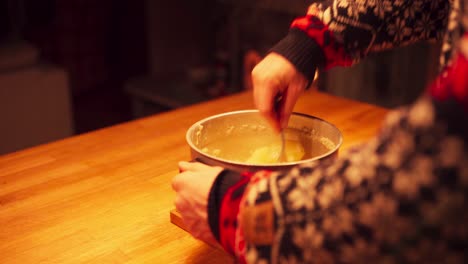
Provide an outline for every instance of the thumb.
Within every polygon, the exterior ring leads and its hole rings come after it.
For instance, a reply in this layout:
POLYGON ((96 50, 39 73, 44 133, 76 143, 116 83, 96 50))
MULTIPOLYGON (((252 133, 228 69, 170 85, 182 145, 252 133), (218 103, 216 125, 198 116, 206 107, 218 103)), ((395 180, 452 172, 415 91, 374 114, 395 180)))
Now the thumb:
POLYGON ((185 171, 190 170, 191 166, 191 163, 186 161, 180 161, 178 164, 179 170, 180 172, 184 172, 185 171))
POLYGON ((180 161, 178 164, 180 172, 181 171, 198 171, 209 168, 211 167, 209 166, 199 162, 194 162, 180 161))

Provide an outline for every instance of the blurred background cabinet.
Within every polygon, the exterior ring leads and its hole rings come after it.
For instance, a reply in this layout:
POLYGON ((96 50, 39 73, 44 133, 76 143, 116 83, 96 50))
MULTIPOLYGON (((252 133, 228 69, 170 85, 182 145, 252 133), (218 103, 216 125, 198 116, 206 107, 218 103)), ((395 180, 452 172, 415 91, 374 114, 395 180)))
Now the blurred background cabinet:
MULTIPOLYGON (((58 89, 50 93, 57 93, 56 100, 70 100, 64 104, 69 104, 72 134, 79 134, 149 115, 237 92, 249 88, 250 71, 256 62, 268 53, 269 48, 286 34, 290 24, 295 17, 302 16, 313 1, 261 0, 255 1, 239 0, 168 1, 164 0, 39 0, 0 0, 0 47, 16 41, 34 47, 38 64, 48 64, 62 72, 68 86, 68 96, 62 98, 58 89)), ((337 95, 389 107, 395 107, 413 100, 437 71, 437 44, 420 43, 420 44, 371 55, 359 64, 349 68, 336 68, 320 74, 318 89, 337 95)), ((12 118, 21 116, 3 111, 3 115, 12 118)))
POLYGON ((1 63, 0 69, 0 154, 3 154, 44 143, 68 137, 74 134, 69 83, 67 74, 63 69, 56 66, 40 64, 36 60, 37 51, 32 46, 21 44, 12 44, 8 47, 0 48, 0 59, 1 63))

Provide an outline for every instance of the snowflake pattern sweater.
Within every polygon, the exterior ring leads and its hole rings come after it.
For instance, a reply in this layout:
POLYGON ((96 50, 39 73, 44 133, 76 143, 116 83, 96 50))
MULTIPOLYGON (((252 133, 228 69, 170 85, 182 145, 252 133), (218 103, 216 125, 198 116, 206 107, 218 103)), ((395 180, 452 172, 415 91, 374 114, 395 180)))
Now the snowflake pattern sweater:
POLYGON ((316 67, 330 68, 337 65, 345 66, 350 65, 372 52, 409 44, 417 41, 443 39, 444 44, 441 56, 441 76, 413 105, 392 111, 388 116, 379 135, 368 142, 340 155, 340 159, 304 164, 285 172, 260 171, 254 174, 248 172, 241 174, 226 170, 219 175, 211 189, 208 205, 209 224, 214 235, 226 250, 236 256, 241 263, 468 263, 468 114, 468 34, 463 32, 468 26, 468 1, 442 1, 334 0, 311 5, 306 16, 295 20, 287 36, 272 49, 293 63, 307 78, 312 78, 316 67))

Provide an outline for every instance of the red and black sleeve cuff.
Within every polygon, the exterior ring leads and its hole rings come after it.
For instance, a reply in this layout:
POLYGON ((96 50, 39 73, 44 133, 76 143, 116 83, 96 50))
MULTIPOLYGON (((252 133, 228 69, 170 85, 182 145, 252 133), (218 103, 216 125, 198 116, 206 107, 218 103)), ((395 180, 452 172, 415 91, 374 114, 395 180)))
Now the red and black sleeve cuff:
POLYGON ((211 188, 208 199, 208 220, 210 228, 215 238, 219 241, 220 239, 219 224, 220 210, 222 203, 223 198, 228 190, 242 179, 244 177, 239 173, 234 171, 228 170, 223 170, 216 179, 211 188))

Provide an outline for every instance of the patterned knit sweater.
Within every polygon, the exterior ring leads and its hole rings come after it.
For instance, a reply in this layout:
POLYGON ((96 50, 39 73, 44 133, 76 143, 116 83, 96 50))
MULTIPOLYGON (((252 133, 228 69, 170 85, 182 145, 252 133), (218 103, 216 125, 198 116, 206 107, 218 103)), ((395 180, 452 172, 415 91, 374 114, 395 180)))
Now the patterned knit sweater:
POLYGON ((391 111, 377 137, 340 155, 339 159, 303 164, 285 172, 260 171, 254 174, 247 172, 240 174, 226 169, 218 176, 210 192, 208 213, 210 228, 222 246, 242 263, 468 263, 468 34, 463 33, 468 26, 468 1, 444 1, 334 0, 311 5, 306 16, 295 20, 287 36, 272 49, 289 60, 308 78, 312 78, 317 67, 330 68, 337 65, 346 66, 355 63, 369 53, 424 40, 444 39, 440 77, 413 105, 391 111))

